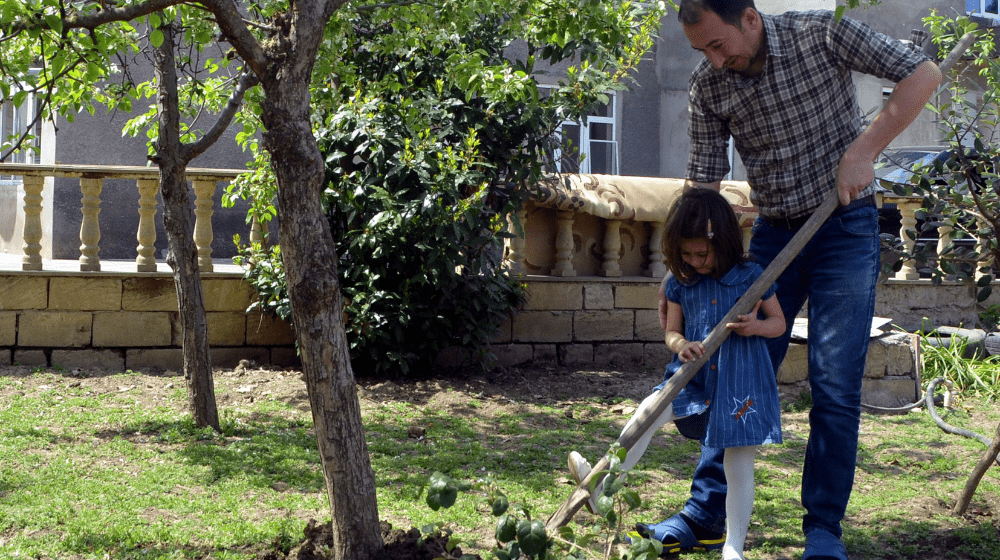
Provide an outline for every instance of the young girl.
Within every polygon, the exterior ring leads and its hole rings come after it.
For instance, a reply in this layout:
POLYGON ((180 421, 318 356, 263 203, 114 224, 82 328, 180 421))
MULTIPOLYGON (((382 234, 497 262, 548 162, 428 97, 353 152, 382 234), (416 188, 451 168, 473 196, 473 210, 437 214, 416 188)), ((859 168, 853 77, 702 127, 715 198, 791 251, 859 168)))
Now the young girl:
MULTIPOLYGON (((763 338, 781 336, 786 326, 772 285, 749 314, 738 316, 737 321, 726 325, 734 332, 628 452, 622 467, 629 470, 638 462, 656 431, 667 422, 695 415, 707 415, 701 441, 706 447, 725 448, 724 465, 728 489, 726 505, 727 538, 700 542, 705 548, 723 548, 723 560, 741 559, 755 494, 753 472, 756 447, 768 443, 781 443, 780 411, 776 381, 763 338)), ((668 213, 664 237, 666 261, 672 274, 666 279, 661 301, 666 300, 665 344, 676 355, 666 369, 664 380, 641 404, 625 429, 653 402, 657 393, 685 362, 694 361, 704 354, 702 342, 742 295, 764 271, 757 265, 745 260, 739 223, 728 201, 718 192, 708 189, 690 189, 679 198, 668 213)), ((574 450, 569 457, 569 470, 578 484, 590 473, 591 465, 574 450)), ((664 552, 677 552, 681 543, 664 542, 664 552)))

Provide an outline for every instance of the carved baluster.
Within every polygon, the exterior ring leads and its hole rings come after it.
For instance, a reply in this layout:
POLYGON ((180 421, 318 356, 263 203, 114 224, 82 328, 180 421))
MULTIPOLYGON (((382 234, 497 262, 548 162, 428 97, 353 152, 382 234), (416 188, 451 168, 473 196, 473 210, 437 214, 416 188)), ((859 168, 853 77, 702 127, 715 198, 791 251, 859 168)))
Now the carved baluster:
POLYGON ((976 264, 976 268, 974 276, 977 281, 986 275, 978 269, 985 267, 992 267, 994 260, 993 254, 989 252, 981 241, 977 241, 976 246, 976 251, 980 253, 980 259, 976 264))
MULTIPOLYGON (((525 263, 525 254, 526 244, 524 235, 518 235, 513 220, 509 220, 507 230, 513 237, 507 238, 508 253, 507 258, 507 266, 512 273, 524 274, 526 270, 525 263)), ((522 234, 526 224, 527 211, 523 208, 517 212, 517 220, 522 229, 522 234)))
POLYGON ((550 275, 565 277, 574 277, 577 275, 572 263, 574 246, 572 229, 574 220, 574 212, 570 211, 559 211, 557 214, 557 232, 555 244, 556 246, 556 263, 550 275))
POLYGON ((263 246, 265 239, 265 235, 267 232, 267 228, 266 224, 262 224, 256 215, 253 215, 251 223, 250 240, 251 243, 257 243, 263 246))
POLYGON ((24 197, 24 221, 22 233, 23 245, 22 270, 29 271, 42 271, 41 246, 41 241, 43 233, 41 221, 42 203, 42 194, 45 178, 41 176, 24 175, 23 179, 24 197))
POLYGON ((952 244, 950 234, 953 230, 952 226, 942 225, 937 228, 939 237, 936 250, 939 258, 943 255, 945 250, 952 244))
POLYGON ((661 278, 666 275, 665 256, 663 252, 663 236, 665 228, 665 222, 660 221, 651 223, 651 232, 649 240, 650 260, 644 275, 654 278, 661 278))
POLYGON ((156 231, 155 226, 156 202, 156 196, 159 186, 159 179, 138 179, 137 184, 139 195, 139 224, 136 238, 138 242, 136 264, 137 272, 156 272, 156 266, 155 251, 156 231))
POLYGON ((80 231, 81 244, 80 249, 81 254, 79 258, 81 271, 101 271, 99 253, 100 230, 99 221, 100 205, 101 201, 100 196, 103 184, 103 178, 82 177, 80 181, 82 196, 82 219, 80 231))
POLYGON ((954 230, 951 226, 942 225, 937 228, 939 238, 936 247, 936 253, 939 265, 942 259, 944 259, 945 251, 953 242, 949 234, 954 230))
MULTIPOLYGON (((916 240, 909 237, 906 230, 915 230, 916 223, 915 212, 920 206, 920 202, 901 202, 896 204, 901 214, 901 220, 900 237, 907 252, 912 253, 916 245, 916 240)), ((919 273, 915 266, 915 261, 907 258, 902 267, 893 277, 898 280, 912 280, 919 279, 919 273)))
POLYGON ((604 250, 601 268, 601 275, 607 277, 621 277, 621 270, 619 262, 621 255, 621 239, 620 232, 621 220, 613 220, 609 219, 604 221, 605 225, 605 229, 603 246, 604 250))
POLYGON ((196 216, 194 238, 198 252, 198 260, 199 270, 204 273, 213 271, 213 265, 211 257, 212 250, 213 232, 211 220, 213 213, 213 197, 216 186, 216 180, 194 180, 193 184, 196 196, 195 203, 195 212, 196 216))

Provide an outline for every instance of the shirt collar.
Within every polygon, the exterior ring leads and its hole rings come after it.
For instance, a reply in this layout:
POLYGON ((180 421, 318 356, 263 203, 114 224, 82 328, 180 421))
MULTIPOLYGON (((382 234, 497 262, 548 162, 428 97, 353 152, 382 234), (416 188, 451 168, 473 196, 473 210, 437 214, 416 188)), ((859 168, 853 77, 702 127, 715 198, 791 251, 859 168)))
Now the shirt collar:
POLYGON ((766 14, 760 14, 764 27, 762 40, 765 40, 766 56, 764 68, 760 75, 752 77, 746 77, 732 69, 725 68, 726 75, 729 81, 738 87, 743 87, 754 84, 766 73, 771 65, 769 60, 773 57, 781 57, 785 56, 786 49, 777 30, 774 16, 766 14))
POLYGON ((785 46, 782 42, 782 38, 777 31, 774 16, 765 14, 761 14, 762 19, 764 26, 764 37, 766 41, 767 52, 768 56, 780 57, 785 56, 785 46))
POLYGON ((744 263, 736 263, 728 272, 718 279, 719 283, 730 286, 734 286, 742 283, 748 280, 752 274, 751 267, 744 263))

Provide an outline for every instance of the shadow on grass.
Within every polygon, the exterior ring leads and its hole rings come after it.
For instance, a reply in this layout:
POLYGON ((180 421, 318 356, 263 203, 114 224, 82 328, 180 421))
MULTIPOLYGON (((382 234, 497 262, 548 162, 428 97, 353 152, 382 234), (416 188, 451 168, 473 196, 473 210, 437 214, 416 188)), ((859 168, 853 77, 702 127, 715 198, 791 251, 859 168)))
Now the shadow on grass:
POLYGON ((325 484, 320 466, 316 440, 311 428, 304 421, 287 419, 273 414, 253 413, 250 421, 245 422, 224 418, 222 422, 222 434, 217 434, 210 428, 197 428, 190 418, 164 422, 145 421, 95 433, 95 437, 108 441, 120 438, 137 445, 164 446, 191 464, 208 467, 209 473, 204 483, 211 484, 235 477, 245 477, 254 487, 267 488, 279 482, 287 484, 289 488, 305 492, 322 492, 325 484))
POLYGON ((128 536, 100 533, 76 534, 67 541, 67 548, 79 554, 89 555, 103 553, 105 558, 113 558, 117 560, 155 560, 164 559, 175 560, 180 558, 193 560, 217 558, 224 553, 236 557, 248 557, 257 558, 260 554, 276 550, 286 552, 293 546, 293 538, 275 539, 274 543, 243 545, 228 547, 215 547, 188 545, 173 545, 156 542, 128 542, 128 536))
POLYGON ((851 527, 846 528, 844 539, 851 559, 878 560, 891 560, 906 559, 921 560, 942 559, 965 560, 994 560, 1000 557, 1000 530, 992 523, 988 521, 971 523, 960 527, 943 527, 935 522, 906 520, 895 522, 881 522, 877 528, 851 527))

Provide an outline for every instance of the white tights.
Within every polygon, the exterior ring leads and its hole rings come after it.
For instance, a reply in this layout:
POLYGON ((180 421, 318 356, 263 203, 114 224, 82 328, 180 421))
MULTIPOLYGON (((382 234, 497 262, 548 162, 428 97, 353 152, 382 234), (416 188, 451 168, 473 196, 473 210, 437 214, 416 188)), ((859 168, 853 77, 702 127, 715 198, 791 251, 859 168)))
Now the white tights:
POLYGON ((722 560, 743 560, 743 552, 749 523, 755 499, 754 468, 755 454, 758 446, 725 448, 724 459, 724 467, 727 483, 726 512, 727 516, 727 536, 722 552, 722 560))
MULTIPOLYGON (((722 555, 723 560, 743 560, 743 550, 755 498, 754 463, 757 446, 726 448, 724 456, 724 467, 727 483, 726 513, 727 517, 727 536, 722 555)), ((631 470, 638 462, 648 447, 652 438, 659 429, 668 422, 676 420, 671 403, 649 428, 643 433, 629 450, 622 464, 623 470, 631 470)), ((643 400, 624 428, 623 432, 628 429, 645 410, 651 406, 659 392, 655 392, 643 400)))

